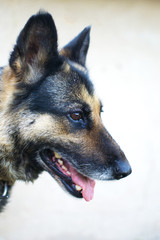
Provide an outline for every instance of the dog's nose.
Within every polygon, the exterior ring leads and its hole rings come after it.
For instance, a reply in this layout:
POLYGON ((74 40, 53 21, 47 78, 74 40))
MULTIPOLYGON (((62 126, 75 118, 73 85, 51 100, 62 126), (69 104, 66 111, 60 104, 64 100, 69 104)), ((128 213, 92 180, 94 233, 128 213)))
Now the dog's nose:
POLYGON ((118 161, 115 167, 114 174, 115 179, 117 179, 117 180, 125 177, 129 175, 129 173, 130 175, 132 171, 131 167, 127 161, 123 161, 121 160, 119 161, 118 161))

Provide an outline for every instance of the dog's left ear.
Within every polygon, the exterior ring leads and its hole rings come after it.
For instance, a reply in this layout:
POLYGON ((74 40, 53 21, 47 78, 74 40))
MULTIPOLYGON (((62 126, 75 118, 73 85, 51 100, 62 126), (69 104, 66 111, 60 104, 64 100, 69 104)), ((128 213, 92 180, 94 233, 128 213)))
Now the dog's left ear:
POLYGON ((84 66, 85 66, 86 58, 89 46, 90 38, 90 32, 91 26, 87 27, 78 35, 71 41, 65 46, 61 49, 60 54, 61 55, 84 66))
POLYGON ((21 32, 17 40, 17 42, 11 55, 9 63, 11 68, 16 76, 16 80, 21 82, 32 83, 39 80, 51 65, 52 69, 56 68, 58 63, 59 56, 58 58, 57 41, 57 34, 56 27, 51 15, 45 12, 40 12, 37 14, 32 16, 28 21, 21 32))

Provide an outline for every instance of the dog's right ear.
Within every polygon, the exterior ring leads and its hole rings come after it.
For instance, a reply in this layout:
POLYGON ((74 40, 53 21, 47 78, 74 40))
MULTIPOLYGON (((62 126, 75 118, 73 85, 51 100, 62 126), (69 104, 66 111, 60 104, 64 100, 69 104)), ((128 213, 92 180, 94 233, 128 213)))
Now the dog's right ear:
POLYGON ((45 12, 40 12, 37 14, 32 16, 28 21, 21 32, 17 40, 17 42, 11 55, 9 63, 11 68, 15 74, 17 81, 22 81, 28 83, 32 83, 37 80, 41 78, 50 64, 52 64, 52 68, 56 68, 58 63, 57 38, 57 34, 56 27, 51 15, 45 12))

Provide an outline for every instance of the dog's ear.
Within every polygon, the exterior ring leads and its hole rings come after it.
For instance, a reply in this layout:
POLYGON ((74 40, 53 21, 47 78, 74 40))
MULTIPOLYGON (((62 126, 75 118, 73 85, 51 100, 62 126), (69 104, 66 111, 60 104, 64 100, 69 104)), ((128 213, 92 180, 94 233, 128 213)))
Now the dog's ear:
POLYGON ((36 81, 43 76, 44 72, 51 63, 53 66, 57 65, 58 58, 57 43, 57 34, 56 27, 51 15, 45 12, 40 12, 37 14, 32 16, 28 21, 21 32, 17 40, 17 42, 12 53, 11 54, 9 63, 11 68, 15 74, 18 81, 32 82, 36 81))
POLYGON ((61 49, 60 54, 61 55, 66 57, 71 60, 81 64, 81 65, 85 66, 85 63, 88 50, 89 46, 90 38, 90 32, 91 26, 87 27, 78 35, 71 41, 65 46, 61 49))

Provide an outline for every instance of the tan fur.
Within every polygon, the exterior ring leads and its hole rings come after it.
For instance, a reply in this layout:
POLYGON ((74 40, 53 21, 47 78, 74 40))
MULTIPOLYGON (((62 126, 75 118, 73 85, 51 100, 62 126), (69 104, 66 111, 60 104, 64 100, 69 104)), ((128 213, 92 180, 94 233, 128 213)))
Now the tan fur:
POLYGON ((71 71, 71 67, 70 66, 66 61, 63 65, 63 69, 65 73, 69 73, 71 71))
POLYGON ((95 124, 93 125, 101 125, 100 110, 100 102, 97 96, 96 95, 95 93, 92 97, 88 92, 87 89, 83 86, 82 85, 81 95, 81 99, 82 99, 91 107, 92 113, 92 117, 95 124))
POLYGON ((31 140, 36 141, 39 139, 48 138, 46 137, 53 139, 53 133, 55 138, 55 135, 59 135, 63 134, 63 125, 57 121, 57 119, 47 114, 31 114, 28 112, 29 113, 25 115, 24 116, 22 111, 21 118, 19 123, 20 129, 20 133, 24 140, 31 140), (31 123, 32 121, 36 121, 34 123, 30 125, 30 121, 31 123))
POLYGON ((15 92, 16 86, 15 87, 16 78, 15 74, 13 72, 10 67, 6 67, 3 71, 2 80, 1 79, 2 83, 2 90, 0 96, 0 111, 4 111, 4 110, 6 111, 9 105, 9 103, 11 103, 13 99, 13 93, 15 92))
POLYGON ((60 55, 65 57, 70 58, 72 53, 71 52, 70 50, 65 48, 64 50, 64 48, 60 50, 59 53, 60 55))

